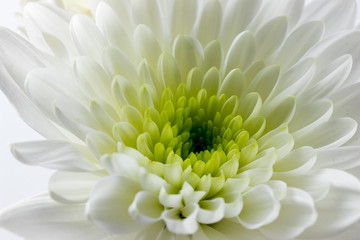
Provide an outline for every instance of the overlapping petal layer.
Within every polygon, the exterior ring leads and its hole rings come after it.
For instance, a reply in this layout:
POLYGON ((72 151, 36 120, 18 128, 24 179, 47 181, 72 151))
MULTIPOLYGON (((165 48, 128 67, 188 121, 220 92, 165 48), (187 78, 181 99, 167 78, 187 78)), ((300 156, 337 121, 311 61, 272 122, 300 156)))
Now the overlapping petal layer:
POLYGON ((291 1, 215 0, 181 1, 139 0, 129 1, 103 0, 92 2, 82 15, 65 11, 62 4, 28 3, 23 12, 27 40, 2 28, 0 34, 1 88, 14 103, 24 120, 49 140, 14 144, 11 150, 19 160, 27 164, 38 165, 59 170, 50 180, 49 189, 53 202, 40 198, 10 209, 0 216, 2 226, 27 238, 43 239, 45 232, 29 230, 41 228, 44 224, 56 229, 52 221, 29 221, 30 211, 41 212, 44 216, 59 208, 78 214, 79 227, 61 215, 54 214, 55 222, 62 221, 58 226, 72 227, 68 239, 89 239, 90 234, 85 227, 90 225, 97 235, 90 235, 95 239, 260 239, 325 238, 343 232, 359 220, 360 180, 352 174, 359 168, 357 92, 360 42, 360 32, 355 29, 355 2, 325 1, 291 1), (19 216, 27 227, 22 228, 15 224, 19 216), (42 207, 36 205, 42 201, 48 202, 42 207))

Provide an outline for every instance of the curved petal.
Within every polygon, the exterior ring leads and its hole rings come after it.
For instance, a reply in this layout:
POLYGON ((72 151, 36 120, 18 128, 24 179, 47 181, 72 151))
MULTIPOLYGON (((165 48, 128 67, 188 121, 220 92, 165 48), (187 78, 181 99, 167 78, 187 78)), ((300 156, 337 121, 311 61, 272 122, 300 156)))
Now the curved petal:
POLYGON ((152 193, 145 191, 141 191, 136 194, 134 199, 128 210, 129 215, 138 223, 141 225, 149 225, 153 223, 157 222, 162 219, 161 218, 164 208, 159 201, 158 196, 152 193))
POLYGON ((59 171, 54 174, 49 181, 49 190, 51 197, 55 200, 59 202, 66 203, 83 203, 87 201, 90 195, 90 193, 96 182, 102 178, 102 174, 91 173, 83 172, 67 172, 59 171))
POLYGON ((317 172, 318 175, 325 177, 330 184, 330 192, 320 201, 316 202, 316 208, 319 214, 319 217, 315 224, 306 231, 303 235, 304 237, 313 238, 328 238, 344 231, 350 226, 360 220, 360 208, 359 204, 360 198, 360 181, 355 177, 343 171, 331 169, 328 169, 317 172))
POLYGON ((70 142, 58 140, 45 140, 43 141, 38 141, 18 143, 12 144, 11 149, 12 153, 17 159, 23 163, 31 165, 36 165, 59 170, 70 171, 94 171, 99 168, 94 164, 96 160, 92 157, 88 150, 82 146, 68 143, 70 142))
POLYGON ((18 203, 6 209, 0 213, 0 226, 8 230, 16 233, 25 238, 41 240, 48 240, 50 235, 52 240, 74 239, 78 239, 79 237, 91 240, 97 240, 105 238, 108 234, 99 229, 86 219, 84 212, 85 205, 81 204, 70 205, 60 204, 54 201, 46 194, 41 194, 18 203))
POLYGON ((87 203, 86 210, 86 215, 94 224, 108 232, 116 234, 124 234, 137 231, 140 227, 132 218, 129 214, 128 210, 137 192, 141 191, 139 184, 125 177, 115 175, 113 176, 105 177, 96 184, 87 203))
POLYGON ((176 209, 172 209, 166 210, 164 211, 162 216, 164 221, 165 222, 168 229, 172 232, 176 234, 194 234, 198 229, 199 225, 197 221, 197 215, 199 210, 199 206, 197 204, 193 204, 188 206, 187 206, 180 210, 176 209))
POLYGON ((269 186, 265 185, 259 185, 252 188, 243 195, 243 200, 244 204, 243 209, 240 213, 237 219, 241 225, 248 229, 255 229, 270 223, 276 219, 279 213, 280 209, 280 202, 276 199, 272 190, 269 186))
POLYGON ((314 204, 314 202, 310 195, 303 191, 295 188, 288 188, 286 197, 281 201, 281 209, 279 215, 276 220, 269 224, 259 229, 262 234, 269 238, 282 240, 285 239, 292 239, 296 237, 300 234, 307 228, 312 225, 313 225, 317 218, 317 213, 314 204))

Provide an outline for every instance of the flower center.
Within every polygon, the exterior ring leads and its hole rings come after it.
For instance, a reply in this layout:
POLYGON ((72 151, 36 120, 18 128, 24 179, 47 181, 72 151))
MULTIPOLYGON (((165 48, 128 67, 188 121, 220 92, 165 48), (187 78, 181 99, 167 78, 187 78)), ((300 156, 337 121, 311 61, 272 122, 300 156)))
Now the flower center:
POLYGON ((239 101, 236 96, 232 96, 228 99, 225 94, 219 96, 215 95, 209 96, 206 90, 202 88, 194 97, 188 94, 183 84, 181 84, 175 93, 169 87, 164 90, 158 107, 145 109, 145 116, 144 133, 140 134, 137 140, 137 149, 151 161, 166 164, 170 164, 178 162, 184 170, 190 167, 194 173, 200 177, 204 175, 210 175, 214 177, 224 176, 226 178, 236 175, 240 166, 247 164, 257 153, 258 148, 256 140, 252 138, 243 123, 242 117, 238 114, 239 101))

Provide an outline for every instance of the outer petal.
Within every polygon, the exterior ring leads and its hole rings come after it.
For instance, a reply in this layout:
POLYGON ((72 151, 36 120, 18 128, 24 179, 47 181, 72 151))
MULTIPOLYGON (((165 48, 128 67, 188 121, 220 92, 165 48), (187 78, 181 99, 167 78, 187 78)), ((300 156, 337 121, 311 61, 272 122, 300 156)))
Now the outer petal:
POLYGON ((280 205, 273 192, 271 188, 265 185, 259 185, 252 188, 247 192, 243 195, 244 206, 238 218, 240 224, 249 229, 255 229, 272 222, 278 216, 280 209, 280 205))
POLYGON ((84 172, 86 173, 72 172, 65 172, 59 171, 54 174, 51 178, 49 182, 49 190, 51 197, 55 200, 59 202, 68 203, 83 203, 87 201, 89 197, 91 191, 97 181, 104 177, 103 174, 90 173, 84 172))
POLYGON ((116 234, 124 234, 133 232, 139 230, 139 225, 129 216, 128 210, 134 198, 136 193, 140 191, 140 186, 135 182, 125 177, 115 175, 104 178, 98 182, 94 188, 86 207, 86 213, 88 218, 95 224, 106 231, 116 234))
POLYGON ((87 220, 84 213, 84 205, 68 205, 56 203, 46 194, 42 194, 19 203, 11 207, 0 213, 0 226, 8 230, 16 233, 25 238, 40 240, 48 240, 50 235, 52 240, 77 239, 97 240, 105 238, 108 234, 103 232, 87 220))
POLYGON ((260 230, 265 236, 269 238, 278 240, 285 239, 292 239, 300 234, 308 227, 314 224, 317 218, 317 214, 315 209, 314 202, 310 195, 303 191, 295 188, 287 188, 287 195, 281 202, 281 208, 280 213, 277 219, 268 225, 262 227, 260 230))
POLYGON ((87 149, 79 145, 74 145, 64 141, 56 140, 46 140, 44 141, 35 141, 31 142, 17 143, 12 145, 11 150, 13 154, 17 159, 23 163, 31 165, 36 165, 54 169, 72 171, 92 171, 97 170, 97 167, 94 165, 95 161, 87 149))
POLYGON ((303 237, 316 238, 328 238, 344 231, 350 226, 360 220, 360 180, 343 171, 328 169, 327 170, 319 171, 317 174, 324 176, 330 182, 330 190, 326 197, 316 203, 316 208, 319 213, 319 217, 315 224, 304 233, 303 237))

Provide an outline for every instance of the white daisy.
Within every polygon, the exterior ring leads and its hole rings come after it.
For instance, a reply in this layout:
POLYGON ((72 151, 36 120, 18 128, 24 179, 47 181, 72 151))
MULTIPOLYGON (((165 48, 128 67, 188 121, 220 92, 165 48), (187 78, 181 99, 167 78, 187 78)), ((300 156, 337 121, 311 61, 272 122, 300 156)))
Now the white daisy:
POLYGON ((0 226, 29 239, 84 239, 88 240, 133 239, 307 239, 330 238, 352 227, 360 218, 360 152, 358 124, 359 118, 360 85, 358 81, 360 54, 360 31, 355 29, 356 1, 318 0, 305 5, 301 0, 264 1, 256 0, 104 0, 92 2, 76 14, 66 5, 30 1, 24 8, 23 17, 27 40, 5 29, 0 30, 1 83, 0 87, 17 108, 24 120, 47 140, 13 144, 12 151, 15 157, 25 164, 37 165, 58 170, 49 181, 49 193, 34 197, 3 211, 0 216, 0 226))

